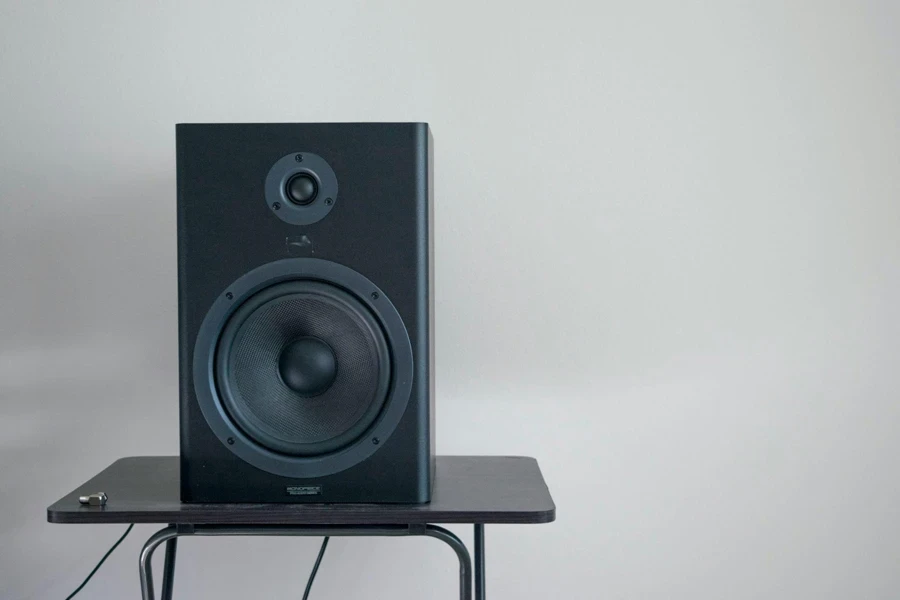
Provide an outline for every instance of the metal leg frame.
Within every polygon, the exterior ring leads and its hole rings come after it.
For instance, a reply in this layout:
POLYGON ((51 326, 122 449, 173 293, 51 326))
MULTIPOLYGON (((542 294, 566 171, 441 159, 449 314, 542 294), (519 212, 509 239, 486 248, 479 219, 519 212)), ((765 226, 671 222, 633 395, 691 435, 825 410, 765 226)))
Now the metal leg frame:
POLYGON ((474 543, 475 563, 474 567, 475 587, 475 596, 477 600, 485 600, 485 564, 484 541, 484 524, 474 524, 474 543))
MULTIPOLYGON (((162 588, 162 600, 172 600, 177 538, 183 536, 423 536, 432 537, 447 543, 455 552, 459 561, 459 578, 460 600, 473 600, 472 589, 472 563, 466 546, 457 536, 445 529, 434 525, 336 526, 265 526, 169 525, 149 538, 141 551, 139 565, 142 600, 154 600, 154 590, 151 561, 155 549, 165 541, 166 547, 162 588)), ((475 524, 475 600, 484 600, 484 548, 483 525, 475 524)))
MULTIPOLYGON (((166 541, 165 546, 164 567, 161 596, 161 600, 172 600, 174 573, 178 537, 174 537, 166 541)), ((150 563, 148 558, 148 569, 150 563)))

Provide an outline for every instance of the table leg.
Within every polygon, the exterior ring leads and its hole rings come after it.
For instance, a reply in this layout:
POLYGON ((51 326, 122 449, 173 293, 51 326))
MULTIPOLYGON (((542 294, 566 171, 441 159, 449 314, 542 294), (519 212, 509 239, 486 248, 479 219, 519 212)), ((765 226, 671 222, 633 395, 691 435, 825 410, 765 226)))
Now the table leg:
MULTIPOLYGON (((142 599, 145 600, 154 600, 154 591, 151 562, 152 556, 154 551, 161 543, 173 540, 179 535, 175 526, 170 526, 159 531, 149 538, 142 549, 139 561, 139 569, 142 599)), ((173 565, 174 563, 174 552, 173 554, 173 565)))
POLYGON ((207 526, 170 526, 155 533, 145 544, 140 555, 139 568, 142 600, 154 600, 154 590, 151 564, 154 551, 161 543, 166 542, 167 548, 163 585, 163 595, 165 600, 170 600, 174 570, 176 543, 176 537, 185 535, 198 536, 405 536, 418 535, 430 537, 440 540, 449 545, 456 553, 459 563, 459 578, 460 600, 472 600, 472 565, 469 553, 464 543, 450 531, 434 525, 336 526, 207 526))
POLYGON ((460 566, 459 572, 460 578, 460 596, 461 600, 472 600, 472 589, 471 560, 467 549, 464 544, 459 538, 449 531, 443 528, 431 525, 427 525, 419 534, 439 539, 452 547, 457 555, 460 566))
POLYGON ((474 526, 474 564, 475 588, 475 600, 485 600, 485 560, 484 537, 484 525, 476 523, 474 526))
POLYGON ((176 536, 166 541, 164 561, 164 565, 161 596, 161 600, 172 600, 174 580, 174 575, 177 547, 178 540, 176 536))

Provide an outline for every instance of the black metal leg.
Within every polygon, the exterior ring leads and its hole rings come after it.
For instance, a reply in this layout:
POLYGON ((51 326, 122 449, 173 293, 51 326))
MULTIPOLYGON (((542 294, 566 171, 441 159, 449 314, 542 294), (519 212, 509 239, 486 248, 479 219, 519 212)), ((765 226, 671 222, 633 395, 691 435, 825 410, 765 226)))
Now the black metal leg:
POLYGON ((475 600, 485 600, 485 561, 484 538, 484 524, 474 524, 474 550, 475 600))
POLYGON ((166 541, 164 561, 164 565, 161 596, 161 600, 172 600, 174 580, 174 575, 177 547, 177 536, 166 541))
POLYGON ((216 526, 170 526, 159 531, 149 538, 145 544, 140 555, 139 566, 142 600, 154 600, 154 592, 151 563, 153 553, 160 544, 166 542, 167 548, 163 582, 163 600, 171 600, 177 537, 190 535, 213 536, 401 536, 419 535, 431 537, 441 540, 453 548, 458 558, 460 567, 460 600, 472 600, 472 563, 466 546, 457 536, 445 529, 431 525, 408 526, 402 525, 371 526, 365 525, 351 526, 216 526))
POLYGON ((471 560, 467 549, 463 542, 456 536, 452 533, 443 528, 431 525, 427 525, 422 534, 442 540, 453 548, 458 557, 460 565, 460 596, 461 600, 472 600, 472 589, 471 560))

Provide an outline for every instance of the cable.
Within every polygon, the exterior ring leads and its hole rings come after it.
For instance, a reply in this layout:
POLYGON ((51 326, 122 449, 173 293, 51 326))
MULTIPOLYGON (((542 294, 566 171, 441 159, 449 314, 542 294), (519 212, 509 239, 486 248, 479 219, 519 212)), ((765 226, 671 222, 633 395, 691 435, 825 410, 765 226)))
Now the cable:
MULTIPOLYGON (((80 592, 96 573, 108 558, 129 534, 135 525, 131 523, 122 535, 105 554, 84 580, 65 600, 70 600, 80 592)), ((329 541, 330 537, 325 537, 319 550, 318 555, 309 577, 303 597, 303 600, 308 600, 309 595, 315 578, 319 568, 329 541)))
POLYGON ((314 565, 310 574, 306 588, 302 600, 308 600, 311 588, 319 568, 327 546, 330 538, 327 536, 324 538, 314 565))
POLYGON ((97 564, 84 580, 65 600, 70 600, 84 588, 85 586, 113 552, 129 534, 134 526, 134 524, 130 524, 126 530, 122 535, 112 546, 100 560, 97 564))

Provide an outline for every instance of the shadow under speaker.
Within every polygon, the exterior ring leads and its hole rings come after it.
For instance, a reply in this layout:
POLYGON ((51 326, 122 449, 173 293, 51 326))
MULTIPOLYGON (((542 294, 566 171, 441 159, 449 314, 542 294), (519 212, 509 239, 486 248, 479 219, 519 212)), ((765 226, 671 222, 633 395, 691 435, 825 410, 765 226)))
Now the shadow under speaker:
POLYGON ((179 124, 176 129, 177 151, 181 462, 181 500, 188 502, 346 502, 421 503, 430 500, 434 453, 434 408, 432 136, 425 123, 340 123, 336 124, 179 124))

